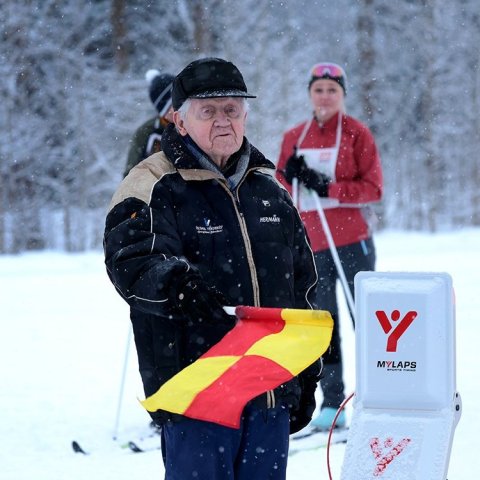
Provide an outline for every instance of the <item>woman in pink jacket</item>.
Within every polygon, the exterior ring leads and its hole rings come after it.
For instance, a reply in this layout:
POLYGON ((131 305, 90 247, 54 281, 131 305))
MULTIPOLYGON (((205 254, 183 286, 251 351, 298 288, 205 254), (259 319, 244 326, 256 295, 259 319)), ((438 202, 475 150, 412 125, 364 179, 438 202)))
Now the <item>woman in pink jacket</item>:
MULTIPOLYGON (((354 275, 360 271, 375 270, 375 249, 366 215, 369 203, 377 202, 381 199, 383 186, 382 171, 378 151, 372 134, 368 128, 357 120, 345 114, 346 75, 342 67, 332 63, 320 63, 313 66, 310 75, 308 90, 313 112, 311 118, 284 133, 277 169, 277 177, 290 192, 296 201, 311 242, 319 278, 316 298, 317 308, 330 311, 335 323, 331 346, 324 358, 324 373, 320 384, 324 395, 320 413, 311 423, 318 430, 328 430, 338 408, 345 397, 344 390, 340 332, 338 326, 338 311, 336 295, 336 285, 339 275, 321 222, 313 192, 318 195, 352 296, 354 275)), ((345 426, 345 415, 343 411, 336 422, 338 427, 345 426)))

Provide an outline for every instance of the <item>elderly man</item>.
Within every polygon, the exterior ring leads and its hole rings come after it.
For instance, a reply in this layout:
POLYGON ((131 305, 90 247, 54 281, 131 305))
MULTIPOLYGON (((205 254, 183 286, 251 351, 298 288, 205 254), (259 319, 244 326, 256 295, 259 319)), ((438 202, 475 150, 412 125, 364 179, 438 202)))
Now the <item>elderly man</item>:
MULTIPOLYGON (((301 220, 288 194, 273 177, 274 167, 244 136, 247 113, 246 98, 251 98, 240 72, 232 63, 216 58, 206 58, 191 62, 173 81, 174 124, 167 127, 162 137, 162 152, 152 155, 133 169, 114 195, 107 218, 104 244, 108 274, 118 291, 136 313, 132 318, 140 371, 146 396, 150 396, 166 381, 197 359, 234 327, 235 318, 226 314, 221 305, 244 305, 311 309, 310 297, 317 278, 313 257, 301 220)), ((285 479, 289 434, 308 424, 315 407, 314 395, 320 367, 315 363, 297 377, 249 402, 243 412, 240 430, 161 411, 153 412, 152 417, 162 428, 162 451, 167 479, 285 479)))

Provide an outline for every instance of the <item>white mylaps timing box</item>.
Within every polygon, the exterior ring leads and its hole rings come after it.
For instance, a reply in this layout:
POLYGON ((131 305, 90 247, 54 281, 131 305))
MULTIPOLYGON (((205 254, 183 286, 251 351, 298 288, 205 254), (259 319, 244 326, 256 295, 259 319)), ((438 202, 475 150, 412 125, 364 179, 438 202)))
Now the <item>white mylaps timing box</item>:
POLYGON ((455 327, 453 289, 450 275, 441 273, 396 273, 362 272, 355 277, 356 300, 356 343, 357 375, 356 398, 366 408, 373 408, 437 410, 451 405, 455 392, 455 327))
POLYGON ((341 480, 374 480, 380 477, 384 480, 446 480, 454 431, 461 414, 461 398, 456 392, 455 323, 454 297, 451 277, 446 273, 362 272, 355 276, 356 346, 356 388, 353 414, 341 474, 341 480))

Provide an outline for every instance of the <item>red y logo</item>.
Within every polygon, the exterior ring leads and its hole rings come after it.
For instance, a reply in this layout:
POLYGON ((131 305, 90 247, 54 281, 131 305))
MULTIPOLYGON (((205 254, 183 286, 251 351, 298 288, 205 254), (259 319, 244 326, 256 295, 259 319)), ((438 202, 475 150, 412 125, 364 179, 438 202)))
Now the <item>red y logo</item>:
MULTIPOLYGON (((392 331, 392 325, 385 312, 383 311, 376 311, 377 318, 384 332, 388 335, 387 346, 386 352, 396 352, 397 348, 397 343, 399 339, 405 332, 416 317, 418 312, 413 311, 409 311, 392 331)), ((400 317, 400 313, 397 309, 391 312, 391 318, 392 322, 397 322, 400 317)))
POLYGON ((382 446, 379 437, 370 438, 370 446, 377 463, 376 467, 373 473, 374 476, 381 476, 387 467, 393 460, 396 457, 404 450, 411 440, 410 438, 404 438, 394 446, 394 439, 390 437, 384 441, 382 446), (386 454, 383 448, 390 449, 386 454))

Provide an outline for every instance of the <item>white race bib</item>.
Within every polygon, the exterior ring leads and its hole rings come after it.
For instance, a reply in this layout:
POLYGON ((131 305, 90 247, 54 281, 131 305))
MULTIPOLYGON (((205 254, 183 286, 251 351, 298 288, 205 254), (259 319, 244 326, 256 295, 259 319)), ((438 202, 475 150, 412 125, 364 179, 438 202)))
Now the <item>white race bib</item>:
MULTIPOLYGON (((307 123, 299 139, 296 152, 297 156, 303 156, 307 167, 316 171, 325 174, 335 182, 335 172, 341 138, 342 128, 342 115, 340 114, 338 118, 336 137, 336 142, 334 147, 326 148, 301 148, 301 145, 312 122, 307 123)), ((309 211, 316 210, 316 205, 313 193, 302 185, 299 185, 298 192, 298 209, 301 211, 309 211)), ((320 198, 321 204, 324 209, 337 207, 340 203, 337 199, 325 198, 320 198)))

